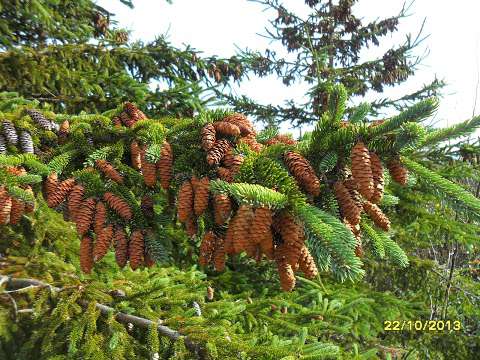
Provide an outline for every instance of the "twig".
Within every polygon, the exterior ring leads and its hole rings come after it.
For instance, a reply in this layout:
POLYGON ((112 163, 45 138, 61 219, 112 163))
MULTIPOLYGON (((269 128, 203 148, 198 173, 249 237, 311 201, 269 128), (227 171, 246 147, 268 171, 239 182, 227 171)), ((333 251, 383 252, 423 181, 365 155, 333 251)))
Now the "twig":
MULTIPOLYGON (((150 320, 116 311, 115 309, 109 306, 97 303, 94 306, 100 311, 102 315, 107 315, 113 312, 117 321, 124 324, 132 324, 142 328, 147 328, 153 324, 155 324, 160 335, 165 336, 174 341, 183 340, 186 348, 190 351, 195 354, 198 359, 203 359, 206 357, 204 349, 198 344, 194 342, 187 336, 182 335, 181 333, 166 326, 158 324, 150 320)), ((12 278, 0 275, 0 283, 7 282, 7 289, 14 290, 22 290, 29 288, 47 287, 56 292, 62 291, 62 289, 35 279, 17 278, 12 278)), ((83 307, 88 307, 89 302, 81 299, 76 302, 83 307)), ((12 296, 7 292, 5 294, 10 297, 12 296)), ((14 304, 16 313, 17 313, 16 304, 14 304)))

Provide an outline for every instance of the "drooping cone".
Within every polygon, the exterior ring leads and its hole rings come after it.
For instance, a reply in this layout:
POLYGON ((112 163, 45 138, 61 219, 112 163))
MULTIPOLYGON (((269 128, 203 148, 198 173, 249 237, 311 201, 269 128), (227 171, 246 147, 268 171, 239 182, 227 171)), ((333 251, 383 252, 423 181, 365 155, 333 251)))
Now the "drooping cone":
POLYGON ((80 235, 84 235, 89 229, 93 221, 94 212, 95 210, 96 200, 92 198, 88 198, 82 202, 82 205, 78 208, 75 220, 76 220, 77 231, 80 235))
POLYGON ((142 150, 141 148, 136 141, 133 141, 130 146, 130 150, 132 167, 138 170, 142 169, 141 168, 142 160, 142 150))
POLYGON ((238 113, 234 113, 232 114, 227 116, 222 119, 222 121, 227 122, 234 124, 239 127, 242 136, 246 136, 254 132, 253 124, 251 123, 245 115, 238 113))
POLYGON ((70 178, 63 181, 59 184, 58 185, 54 192, 48 197, 47 202, 47 203, 50 208, 54 208, 64 201, 69 193, 73 188, 75 184, 75 179, 71 178, 70 178))
POLYGON ((56 173, 52 171, 47 177, 44 182, 44 191, 47 200, 54 193, 57 188, 58 184, 58 177, 56 173))
POLYGON ((231 209, 231 204, 230 200, 228 196, 224 194, 216 194, 213 199, 214 211, 214 216, 215 224, 219 225, 223 225, 226 221, 230 215, 231 209))
POLYGON ((120 118, 124 124, 125 126, 130 127, 134 125, 137 121, 141 120, 146 119, 146 117, 144 113, 140 110, 133 104, 129 102, 128 102, 124 104, 124 111, 120 114, 120 118))
POLYGON ((45 130, 52 130, 51 122, 45 118, 43 114, 40 112, 34 109, 27 109, 26 112, 35 123, 41 128, 45 130))
POLYGON ((296 281, 292 267, 287 260, 288 253, 288 249, 287 249, 285 244, 282 244, 275 249, 275 258, 277 265, 277 269, 279 274, 280 282, 281 286, 284 291, 291 291, 295 286, 296 281))
POLYGON ((241 138, 239 142, 244 143, 249 146, 250 149, 255 152, 259 153, 263 148, 263 144, 259 143, 256 139, 256 137, 255 133, 251 133, 241 138))
POLYGON ((116 262, 122 269, 126 265, 128 258, 128 243, 127 236, 123 228, 116 225, 113 237, 114 237, 114 241, 115 255, 116 262))
POLYGON ((222 271, 225 269, 226 255, 225 249, 224 240, 223 238, 217 236, 214 253, 213 257, 214 269, 217 271, 222 271))
POLYGON ((312 279, 318 275, 318 270, 313 258, 310 253, 307 247, 304 246, 301 251, 301 253, 299 261, 299 267, 300 271, 302 271, 308 279, 312 279))
POLYGON ((228 151, 231 147, 231 145, 229 141, 225 139, 220 139, 215 141, 215 143, 212 148, 208 151, 207 156, 207 160, 208 164, 212 166, 220 164, 224 156, 228 151))
POLYGON ((142 196, 141 205, 142 212, 146 218, 147 217, 150 218, 154 216, 154 202, 151 196, 147 195, 142 196))
POLYGON ((106 202, 113 210, 117 212, 119 216, 128 221, 132 218, 132 212, 130 207, 128 203, 124 200, 114 194, 110 192, 106 192, 103 197, 103 198, 106 202))
POLYGON ((399 160, 395 159, 388 162, 387 166, 390 174, 393 180, 404 187, 407 184, 408 178, 408 170, 403 166, 399 160))
POLYGON ((84 236, 81 241, 80 248, 80 265, 82 272, 87 273, 85 274, 90 274, 92 270, 94 262, 93 261, 93 243, 91 238, 87 236, 84 236))
POLYGON ((150 162, 146 160, 144 156, 142 156, 142 158, 141 169, 145 184, 149 187, 154 187, 156 183, 156 164, 150 162))
POLYGON ((372 196, 374 191, 374 183, 370 158, 370 154, 368 150, 363 142, 359 142, 351 149, 351 168, 353 177, 358 184, 359 191, 365 198, 369 200, 372 196))
POLYGON ((96 161, 96 165, 99 170, 108 178, 119 184, 123 184, 123 177, 110 163, 105 160, 101 159, 97 160, 96 161))
POLYGON ((304 188, 310 195, 317 196, 320 194, 320 182, 313 169, 307 159, 300 155, 292 151, 286 152, 284 157, 286 165, 300 186, 304 188))
POLYGON ((10 121, 4 120, 2 123, 3 136, 4 134, 5 138, 9 144, 16 145, 18 141, 18 135, 14 126, 10 121))
POLYGON ((272 211, 268 208, 264 207, 260 207, 255 210, 250 232, 251 239, 254 244, 259 245, 261 250, 269 259, 273 259, 273 237, 271 229, 272 221, 272 211))
POLYGON ((178 193, 178 202, 177 204, 178 218, 181 222, 185 222, 193 213, 193 188, 191 182, 187 179, 181 186, 178 193))
POLYGON ((296 141, 287 135, 279 134, 268 140, 265 144, 267 145, 271 145, 279 143, 282 143, 288 145, 296 145, 297 143, 297 141, 296 141))
POLYGON ((215 128, 212 123, 208 123, 202 128, 201 135, 201 142, 203 150, 208 151, 212 148, 215 143, 216 139, 216 133, 215 128))
POLYGON ((19 144, 20 142, 22 152, 27 153, 34 154, 34 147, 33 140, 31 134, 27 131, 23 131, 20 133, 19 140, 19 144))
MULTIPOLYGON (((25 203, 25 211, 26 213, 30 213, 34 211, 35 209, 35 199, 34 201, 25 203)), ((32 189, 30 185, 28 185, 25 187, 25 191, 32 195, 33 198, 34 196, 34 194, 32 189)))
POLYGON ((298 263, 300 257, 301 251, 304 246, 304 239, 302 227, 295 219, 291 214, 284 212, 274 218, 275 225, 278 229, 284 243, 282 244, 284 245, 282 249, 283 253, 286 257, 286 261, 295 269, 298 263))
POLYGON ((239 136, 241 132, 240 133, 240 128, 236 125, 228 122, 222 121, 217 121, 219 122, 214 122, 213 125, 217 134, 219 134, 227 136, 239 136))
POLYGON ((194 212, 196 216, 200 216, 204 213, 208 206, 209 194, 209 181, 208 177, 204 177, 197 182, 199 183, 195 186, 194 201, 194 212))
POLYGON ((99 237, 102 235, 105 225, 107 214, 107 210, 105 205, 102 201, 98 201, 96 205, 94 219, 94 231, 97 237, 97 242, 99 237))
POLYGON ((254 256, 256 251, 256 247, 250 238, 250 226, 253 219, 254 215, 253 211, 251 207, 247 205, 241 205, 238 210, 235 216, 236 219, 232 225, 233 229, 233 240, 232 238, 235 253, 240 253, 245 250, 248 256, 254 256))
POLYGON ((128 248, 129 257, 130 261, 130 266, 132 270, 135 270, 143 265, 144 261, 144 240, 142 231, 136 230, 132 232, 129 243, 128 248))
POLYGON ((360 223, 361 213, 362 209, 357 206, 353 200, 348 190, 341 181, 337 181, 334 186, 334 190, 336 198, 339 204, 341 211, 343 215, 351 224, 356 225, 360 223))
POLYGON ((198 230, 197 221, 193 214, 187 218, 185 222, 185 226, 187 235, 190 237, 194 237, 196 234, 198 230))
POLYGON ((68 197, 68 209, 70 216, 73 221, 75 221, 78 211, 82 203, 84 194, 84 188, 82 185, 78 184, 73 187, 73 188, 68 197))
POLYGON ((388 218, 377 205, 369 202, 365 202, 363 206, 363 207, 365 211, 378 227, 382 228, 383 230, 388 231, 390 228, 390 222, 388 218))
POLYGON ((376 153, 370 152, 370 159, 373 179, 374 187, 373 193, 370 201, 376 204, 380 202, 383 196, 384 188, 384 178, 383 167, 380 159, 376 153))
POLYGON ((235 155, 230 150, 224 157, 222 161, 223 165, 234 173, 236 174, 240 168, 243 163, 244 159, 243 155, 236 154, 238 155, 235 155))
POLYGON ((0 196, 0 225, 5 225, 9 223, 12 204, 12 200, 11 198, 5 190, 3 190, 1 195, 0 196))
POLYGON ((11 202, 12 202, 10 214, 10 219, 9 223, 13 225, 17 224, 20 220, 25 211, 25 203, 22 201, 13 197, 12 198, 11 202))
POLYGON ((173 152, 171 146, 168 142, 164 141, 161 150, 161 159, 157 162, 156 166, 159 173, 160 182, 161 186, 164 190, 168 190, 170 186, 170 182, 173 174, 172 170, 173 162, 173 152))
POLYGON ((113 225, 109 224, 104 228, 102 230, 98 236, 97 236, 95 244, 93 253, 95 262, 101 260, 106 254, 112 242, 113 234, 113 225))
POLYGON ((217 172, 218 178, 220 178, 222 180, 230 183, 234 181, 234 177, 232 172, 230 169, 220 166, 217 168, 217 172))
POLYGON ((209 264, 211 262, 212 258, 215 248, 216 237, 214 233, 211 231, 209 231, 204 234, 200 247, 199 252, 199 263, 201 266, 205 266, 209 264))

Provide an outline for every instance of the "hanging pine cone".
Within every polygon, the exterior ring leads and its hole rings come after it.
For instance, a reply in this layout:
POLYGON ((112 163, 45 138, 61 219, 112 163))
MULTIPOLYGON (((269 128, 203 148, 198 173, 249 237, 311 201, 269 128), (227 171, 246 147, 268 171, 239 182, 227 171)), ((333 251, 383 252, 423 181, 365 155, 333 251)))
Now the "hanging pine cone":
POLYGON ((219 225, 223 225, 226 221, 230 215, 231 209, 231 204, 230 199, 227 195, 223 194, 216 194, 213 199, 214 211, 214 216, 215 224, 219 225))
POLYGON ((5 139, 3 135, 0 135, 0 154, 5 154, 7 149, 6 139, 5 139))
POLYGON ((251 223, 253 219, 254 215, 253 211, 251 207, 247 205, 241 205, 238 210, 235 216, 235 221, 229 226, 232 226, 233 235, 232 239, 235 253, 240 253, 245 250, 249 256, 255 253, 256 246, 252 241, 249 235, 250 227, 251 223))
POLYGON ((74 222, 75 220, 79 209, 82 204, 84 193, 84 188, 82 185, 78 184, 73 187, 73 188, 68 197, 68 209, 70 216, 70 217, 74 222))
POLYGON ((141 168, 142 160, 142 150, 141 148, 136 141, 133 141, 130 146, 130 150, 132 167, 138 170, 142 169, 141 168))
POLYGON ((126 265, 128 258, 128 243, 126 234, 124 230, 121 226, 116 226, 113 237, 114 239, 115 257, 117 265, 122 268, 126 265))
POLYGON ((254 133, 250 133, 250 134, 241 138, 239 142, 244 143, 249 146, 249 148, 253 151, 257 153, 261 152, 263 148, 263 145, 256 140, 256 136, 254 133))
POLYGON ((54 193, 57 188, 58 184, 58 178, 57 173, 53 172, 49 174, 44 182, 44 194, 47 199, 54 193))
POLYGON ((360 223, 361 212, 361 208, 358 207, 353 200, 348 190, 341 181, 337 181, 334 186, 335 195, 343 215, 351 224, 356 225, 360 223))
POLYGON ((75 220, 76 220, 77 231, 80 235, 84 235, 89 229, 93 221, 94 212, 95 210, 96 200, 92 198, 88 198, 82 202, 82 205, 78 208, 75 220))
POLYGON ((172 167, 173 165, 173 152, 171 146, 168 142, 164 141, 161 150, 161 156, 159 161, 157 162, 156 167, 159 172, 160 183, 162 188, 165 190, 168 190, 170 186, 170 182, 172 177, 173 171, 172 167))
POLYGON ((87 273, 85 274, 90 274, 93 268, 93 243, 91 238, 87 236, 84 236, 81 241, 80 248, 80 265, 82 272, 87 273))
POLYGON ((126 201, 114 194, 110 192, 106 192, 103 197, 103 198, 112 209, 117 212, 119 216, 128 221, 132 218, 132 211, 129 205, 126 201))
POLYGON ((146 119, 146 117, 144 113, 140 110, 133 104, 129 102, 128 102, 124 104, 124 111, 120 114, 120 118, 124 124, 124 125, 128 127, 132 127, 134 124, 140 120, 146 119))
POLYGON ((198 181, 197 187, 195 185, 194 200, 194 212, 196 216, 200 216, 204 213, 208 206, 209 194, 209 181, 208 177, 204 177, 198 181))
POLYGON ((194 237, 196 234, 198 230, 197 221, 193 214, 187 218, 185 222, 185 226, 187 235, 190 237, 194 237))
POLYGON ((38 111, 34 109, 27 109, 26 112, 35 123, 40 127, 45 130, 52 130, 51 122, 45 118, 43 114, 38 111))
POLYGON ((365 202, 363 206, 363 207, 365 211, 374 222, 377 226, 386 231, 389 231, 390 227, 390 222, 388 218, 377 205, 369 202, 365 202))
POLYGON ((372 202, 378 204, 381 200, 383 196, 384 188, 384 180, 383 167, 380 159, 376 153, 370 152, 370 158, 374 188, 372 196, 370 200, 372 202))
POLYGON ((141 206, 142 212, 146 218, 152 218, 154 215, 154 203, 152 197, 148 195, 144 195, 142 198, 141 202, 141 206))
POLYGON ((387 166, 390 174, 393 180, 404 187, 407 184, 408 178, 408 171, 401 163, 398 159, 395 159, 388 162, 387 166))
POLYGON ((10 214, 10 219, 9 223, 13 225, 17 224, 20 220, 25 211, 25 206, 24 202, 20 200, 13 197, 12 198, 11 202, 12 202, 10 214))
POLYGON ((284 157, 287 167, 301 187, 302 187, 310 194, 317 197, 320 193, 320 182, 309 162, 302 156, 292 151, 286 152, 284 157))
POLYGON ((69 132, 70 126, 70 124, 68 120, 64 120, 60 126, 59 131, 59 135, 62 135, 67 136, 69 132))
POLYGON ((156 166, 155 164, 148 161, 142 155, 142 158, 141 169, 145 184, 149 187, 154 187, 156 183, 156 166))
POLYGON ((254 132, 253 124, 251 123, 245 115, 237 113, 233 113, 233 114, 227 116, 222 119, 222 121, 227 122, 234 124, 239 127, 242 136, 246 136, 254 132))
POLYGON ((192 185, 190 181, 186 180, 181 186, 178 193, 178 205, 177 203, 178 218, 181 222, 185 222, 193 213, 193 189, 192 185))
POLYGON ((287 258, 288 251, 283 243, 275 249, 275 258, 277 265, 277 269, 279 274, 280 282, 281 286, 284 291, 291 291, 295 286, 296 281, 292 266, 288 263, 287 258))
POLYGON ((301 251, 301 253, 299 261, 299 267, 300 271, 302 271, 308 279, 312 279, 316 277, 318 274, 318 270, 313 258, 310 253, 308 249, 304 246, 301 251))
POLYGON ((372 172, 371 162, 370 158, 370 154, 368 150, 363 142, 359 142, 351 149, 351 168, 353 177, 358 184, 359 191, 365 198, 369 200, 372 196, 374 191, 374 182, 372 172))
POLYGON ((298 143, 295 140, 288 136, 287 135, 279 134, 266 141, 265 145, 273 145, 279 143, 281 143, 287 145, 295 145, 298 143))
POLYGON ((303 229, 301 225, 297 222, 293 216, 285 212, 275 217, 275 225, 278 229, 283 241, 284 248, 283 249, 286 260, 292 267, 292 268, 296 268, 300 257, 301 251, 304 246, 304 242, 303 229))
POLYGON ((4 225, 8 224, 10 220, 10 216, 12 205, 12 200, 11 198, 5 190, 3 190, 0 196, 0 225, 4 225))
POLYGON ((93 224, 94 231, 95 235, 96 233, 97 239, 100 237, 104 229, 106 221, 107 215, 107 210, 105 205, 102 201, 98 201, 96 205, 94 217, 94 226, 93 224))
POLYGON ((97 235, 96 241, 94 247, 93 254, 93 258, 95 262, 101 260, 107 253, 112 241, 113 235, 113 226, 114 225, 110 224, 101 230, 100 235, 97 235))
POLYGON ((19 140, 21 147, 22 152, 27 153, 33 154, 34 152, 34 147, 32 138, 29 132, 26 131, 22 131, 19 137, 19 140))
POLYGON ((2 126, 3 134, 5 138, 9 144, 16 145, 18 142, 18 136, 16 130, 14 126, 10 121, 5 120, 2 122, 2 126))
POLYGON ((220 139, 215 141, 215 143, 212 148, 208 151, 207 156, 207 160, 208 164, 212 166, 215 165, 219 165, 225 155, 231 147, 231 145, 229 141, 225 139, 220 139))
POLYGON ((228 122, 222 121, 217 121, 219 122, 215 122, 211 125, 213 125, 217 134, 220 134, 226 136, 232 136, 236 137, 240 135, 240 130, 238 126, 234 124, 228 122))
POLYGON ((209 231, 204 234, 200 247, 199 252, 199 264, 202 266, 206 266, 211 262, 212 258, 215 248, 216 237, 214 233, 211 231, 209 231))
POLYGON ((71 178, 70 178, 61 182, 53 192, 47 199, 47 203, 50 208, 54 208, 64 201, 69 193, 73 188, 75 184, 75 179, 71 178))
POLYGON ((238 172, 238 171, 243 163, 244 159, 245 158, 241 155, 234 155, 232 151, 230 149, 225 155, 222 161, 222 164, 227 168, 233 171, 234 172, 238 172))
POLYGON ((144 240, 142 231, 136 230, 132 232, 129 243, 128 248, 129 257, 130 261, 130 266, 133 271, 140 267, 144 264, 144 240))
POLYGON ((215 248, 213 256, 214 269, 217 271, 221 272, 225 269, 226 255, 224 243, 224 239, 221 239, 223 238, 217 236, 216 241, 215 248))
POLYGON ((234 181, 234 176, 231 170, 227 168, 220 166, 217 169, 217 174, 218 178, 222 180, 230 183, 234 181))
POLYGON ((273 259, 273 237, 271 227, 273 221, 272 216, 272 211, 268 208, 264 207, 260 207, 255 210, 250 232, 251 239, 254 244, 259 245, 261 250, 269 259, 273 259))
POLYGON ((201 139, 202 149, 206 151, 209 151, 214 145, 216 141, 216 133, 215 128, 212 123, 208 123, 202 128, 201 135, 201 139))
POLYGON ((117 183, 122 184, 123 184, 123 177, 110 163, 105 160, 101 159, 95 161, 95 163, 98 169, 108 178, 117 183))

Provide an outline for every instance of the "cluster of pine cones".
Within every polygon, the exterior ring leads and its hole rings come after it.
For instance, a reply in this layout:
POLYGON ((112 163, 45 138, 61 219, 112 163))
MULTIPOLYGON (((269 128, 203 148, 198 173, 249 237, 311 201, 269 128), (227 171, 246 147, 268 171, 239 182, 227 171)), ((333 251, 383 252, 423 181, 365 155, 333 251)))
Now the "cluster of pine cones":
MULTIPOLYGON (((350 229, 357 239, 357 245, 356 252, 358 256, 362 255, 361 235, 359 226, 363 210, 372 220, 377 226, 387 232, 390 227, 390 222, 388 218, 377 205, 382 200, 384 189, 384 171, 381 160, 376 153, 369 151, 363 142, 359 142, 351 149, 351 175, 344 180, 337 181, 334 185, 334 191, 346 226, 350 229)), ((402 185, 406 185, 408 178, 408 172, 397 159, 392 159, 387 165, 391 176, 394 181, 402 185)))
MULTIPOLYGON (((35 207, 35 203, 26 202, 10 195, 7 190, 4 186, 0 186, 0 225, 5 225, 9 224, 13 225, 18 224, 23 214, 33 212, 35 207)), ((26 170, 22 167, 7 167, 6 170, 9 174, 16 176, 21 176, 27 174, 26 170)), ((23 185, 22 188, 33 196, 33 192, 31 186, 27 185, 23 185)))

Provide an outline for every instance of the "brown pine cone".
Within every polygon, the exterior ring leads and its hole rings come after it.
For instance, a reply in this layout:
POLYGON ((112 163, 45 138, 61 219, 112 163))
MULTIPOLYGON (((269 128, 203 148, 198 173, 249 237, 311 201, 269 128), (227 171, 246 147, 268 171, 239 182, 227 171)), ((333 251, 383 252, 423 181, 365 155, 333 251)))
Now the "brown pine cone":
POLYGON ((203 150, 208 151, 213 147, 216 141, 216 131, 214 126, 210 123, 208 123, 202 128, 201 133, 201 142, 203 150))
POLYGON ((57 188, 58 184, 58 177, 56 173, 52 171, 47 177, 44 182, 44 192, 46 196, 46 200, 47 199, 54 193, 57 188))
POLYGON ((208 206, 209 194, 209 181, 208 177, 204 177, 198 181, 197 187, 195 185, 194 200, 194 211, 196 216, 200 216, 204 213, 208 206))
POLYGON ((68 197, 68 210, 72 221, 75 221, 77 214, 79 209, 82 204, 84 193, 84 188, 82 185, 78 184, 73 187, 73 188, 68 197))
POLYGON ((343 215, 351 224, 356 225, 360 223, 361 211, 362 209, 356 205, 350 194, 348 190, 341 181, 337 181, 334 186, 334 190, 336 198, 339 204, 341 211, 343 215))
POLYGON ((82 202, 82 205, 78 208, 75 220, 76 221, 77 231, 81 236, 85 234, 89 229, 93 221, 94 212, 95 210, 96 200, 92 198, 88 198, 82 202))
POLYGON ((170 182, 172 178, 173 172, 173 152, 170 144, 165 140, 161 149, 161 156, 160 160, 156 163, 156 167, 159 173, 160 182, 161 186, 164 190, 168 190, 170 186, 170 182))
POLYGON ((253 211, 251 207, 247 205, 241 205, 238 210, 235 216, 236 220, 234 222, 231 226, 233 226, 233 237, 232 239, 235 253, 240 253, 245 250, 249 256, 254 255, 256 251, 256 247, 250 238, 250 234, 249 234, 251 222, 252 222, 254 215, 253 211))
POLYGON ((366 199, 370 200, 373 194, 374 190, 374 182, 372 173, 372 169, 370 157, 370 153, 363 142, 359 142, 351 149, 351 167, 352 175, 355 180, 358 184, 359 191, 366 199))
POLYGON ((94 233, 96 234, 97 238, 100 237, 103 232, 106 220, 107 214, 107 210, 105 205, 102 201, 98 201, 96 205, 94 219, 94 233))
POLYGON ((363 206, 363 207, 365 211, 377 226, 386 231, 389 231, 390 227, 390 222, 388 218, 377 205, 369 202, 365 202, 363 206))
POLYGON ((193 214, 187 218, 185 222, 185 226, 187 235, 190 237, 194 237, 196 234, 198 230, 197 221, 193 214))
POLYGON ((103 198, 106 202, 113 210, 117 212, 119 216, 128 221, 133 217, 131 209, 129 205, 126 201, 121 198, 110 192, 106 192, 103 197, 103 198))
POLYGON ((280 282, 281 286, 284 291, 291 291, 295 286, 296 281, 294 273, 292 266, 288 263, 287 258, 288 250, 285 244, 282 244, 275 249, 275 258, 277 265, 277 269, 279 274, 280 282))
POLYGON ((178 192, 177 208, 179 221, 184 222, 191 216, 193 216, 193 199, 194 197, 193 192, 193 188, 192 184, 189 180, 185 180, 181 186, 178 192))
POLYGON ((276 216, 274 221, 276 228, 278 228, 280 234, 283 240, 284 249, 284 254, 286 257, 286 261, 295 269, 297 266, 300 257, 301 251, 304 246, 304 239, 303 228, 295 219, 292 215, 284 212, 276 216))
POLYGON ((265 144, 267 145, 271 145, 279 143, 282 143, 286 145, 296 145, 297 143, 297 141, 286 135, 280 134, 279 134, 268 140, 265 144))
POLYGON ((216 237, 214 233, 211 231, 209 231, 204 234, 200 247, 199 252, 199 264, 202 266, 206 266, 211 262, 212 258, 215 248, 216 237))
POLYGON ((101 159, 97 160, 96 161, 96 165, 99 170, 108 178, 117 183, 122 184, 123 184, 123 177, 110 163, 105 160, 101 159))
POLYGON ((285 162, 289 170, 292 174, 301 187, 305 189, 310 195, 317 196, 320 194, 320 182, 308 160, 299 154, 292 151, 287 151, 284 156, 285 162))
POLYGON ((222 180, 230 183, 234 181, 234 176, 231 170, 227 168, 220 166, 217 169, 217 176, 222 180))
MULTIPOLYGON (((35 209, 35 201, 31 201, 33 202, 29 202, 25 203, 25 211, 26 213, 30 213, 34 211, 35 209)), ((34 195, 33 191, 30 185, 28 185, 25 187, 25 191, 29 193, 30 193, 33 197, 34 195)))
POLYGON ((13 225, 17 224, 20 220, 25 211, 25 203, 22 201, 13 197, 12 196, 11 202, 10 219, 9 223, 13 225))
POLYGON ((108 225, 102 229, 101 233, 97 236, 93 252, 94 261, 96 262, 102 259, 107 253, 112 241, 113 235, 113 224, 108 225))
POLYGON ((229 141, 225 139, 218 139, 214 144, 210 150, 208 150, 207 156, 207 160, 208 164, 212 166, 215 165, 219 165, 225 155, 231 147, 231 145, 229 141))
POLYGON ((383 196, 384 188, 384 178, 383 167, 380 159, 376 153, 370 152, 370 158, 374 187, 373 194, 370 200, 372 202, 378 204, 381 200, 383 196))
POLYGON ((140 267, 144 264, 144 241, 143 234, 141 230, 134 230, 131 235, 128 247, 128 251, 130 262, 130 266, 133 271, 140 267))
POLYGON ((12 205, 12 199, 9 195, 6 190, 2 189, 0 196, 0 225, 4 225, 8 224, 10 220, 10 216, 12 205))
POLYGON ((220 134, 226 136, 236 136, 234 137, 240 136, 240 130, 238 126, 234 124, 228 122, 222 121, 217 121, 219 122, 215 122, 211 125, 213 125, 217 134, 220 134))
POLYGON ((59 135, 67 135, 69 133, 70 125, 68 120, 66 120, 62 122, 59 129, 59 135))
POLYGON ((145 158, 143 153, 141 167, 141 169, 145 184, 149 187, 154 187, 156 183, 156 165, 153 163, 148 162, 145 158))
POLYGON ((80 248, 80 265, 82 272, 87 273, 85 274, 90 274, 93 268, 93 242, 91 238, 87 236, 84 236, 81 241, 80 248))
POLYGON ((398 159, 395 159, 388 162, 387 166, 390 174, 393 180, 404 187, 407 184, 408 178, 408 171, 401 163, 398 159))
POLYGON ((227 195, 223 194, 214 195, 213 201, 214 209, 214 216, 215 224, 219 225, 223 225, 226 221, 230 215, 231 209, 231 204, 230 199, 227 195))
POLYGON ((251 239, 254 244, 259 245, 261 250, 269 259, 273 259, 273 237, 271 227, 273 221, 272 216, 272 211, 268 208, 264 207, 260 207, 255 210, 250 233, 251 239))
POLYGON ((233 155, 233 151, 229 151, 224 157, 222 162, 224 166, 232 171, 232 172, 237 173, 243 163, 244 159, 245 158, 241 155, 233 155))
POLYGON ((213 259, 214 269, 219 272, 225 270, 226 256, 224 240, 224 239, 221 238, 217 236, 216 240, 215 251, 214 249, 213 259))
POLYGON ((250 133, 250 134, 243 137, 240 140, 241 143, 244 143, 249 146, 249 148, 253 151, 257 153, 261 152, 263 148, 263 144, 259 143, 256 139, 256 135, 254 133, 250 133))
POLYGON ((318 270, 313 258, 310 253, 307 247, 304 246, 301 251, 301 253, 299 261, 299 267, 300 271, 302 271, 308 279, 312 279, 316 277, 318 274, 318 270))
POLYGON ((233 113, 233 114, 227 116, 222 119, 222 121, 234 124, 238 126, 240 130, 242 136, 246 136, 254 132, 253 124, 251 123, 245 115, 237 113, 233 113))
POLYGON ((146 117, 144 113, 140 110, 133 104, 129 102, 128 102, 124 104, 124 111, 120 114, 120 118, 124 124, 125 126, 130 127, 134 125, 137 121, 141 120, 146 119, 146 117))
POLYGON ((141 168, 142 160, 142 150, 141 148, 136 141, 133 141, 130 146, 131 159, 132 167, 138 170, 142 169, 141 168))
POLYGON ((53 193, 51 193, 47 200, 47 203, 50 208, 54 208, 56 207, 65 200, 68 194, 73 188, 75 184, 75 179, 71 178, 70 178, 61 182, 57 187, 53 193))
POLYGON ((115 256, 116 262, 120 268, 124 268, 128 260, 128 243, 127 236, 123 228, 116 225, 113 237, 114 239, 115 256))
POLYGON ((152 197, 151 197, 148 195, 144 195, 142 198, 141 202, 141 206, 142 212, 146 218, 147 217, 150 218, 154 216, 154 203, 152 197))

